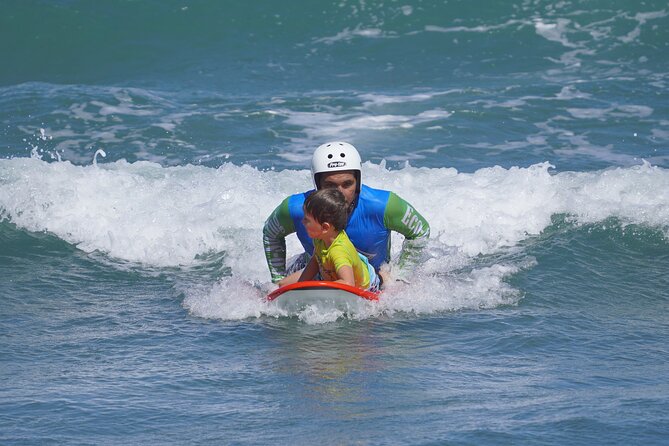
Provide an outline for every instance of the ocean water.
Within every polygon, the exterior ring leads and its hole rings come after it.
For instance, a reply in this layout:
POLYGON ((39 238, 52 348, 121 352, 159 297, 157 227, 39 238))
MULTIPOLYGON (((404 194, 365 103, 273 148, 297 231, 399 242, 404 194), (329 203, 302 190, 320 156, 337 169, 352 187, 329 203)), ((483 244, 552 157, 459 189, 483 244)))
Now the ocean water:
MULTIPOLYGON (((544 0, 275 2, 271 1, 5 1, 0 7, 0 444, 473 444, 669 444, 669 6, 663 1, 544 0), (396 264, 402 237, 394 236, 390 275, 409 279, 390 283, 379 302, 350 314, 312 308, 290 315, 262 299, 272 289, 260 239, 264 220, 286 195, 310 188, 309 159, 315 146, 332 139, 353 142, 364 158, 363 182, 394 191, 414 205, 431 222, 431 237, 416 271, 401 271, 396 264)), ((289 254, 300 252, 294 236, 287 239, 289 254)))

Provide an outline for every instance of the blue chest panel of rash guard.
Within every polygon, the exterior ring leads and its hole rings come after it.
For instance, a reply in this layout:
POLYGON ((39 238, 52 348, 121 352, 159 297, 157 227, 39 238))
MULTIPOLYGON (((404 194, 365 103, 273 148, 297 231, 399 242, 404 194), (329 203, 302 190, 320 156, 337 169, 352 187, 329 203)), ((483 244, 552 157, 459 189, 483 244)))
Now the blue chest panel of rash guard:
MULTIPOLYGON (((347 224, 346 233, 358 251, 367 256, 371 264, 378 270, 381 264, 389 260, 390 248, 390 231, 384 226, 384 212, 390 195, 389 191, 375 189, 362 185, 356 207, 347 224)), ((313 253, 313 244, 302 223, 304 201, 313 191, 293 195, 288 199, 289 211, 298 237, 305 251, 309 254, 313 253)))

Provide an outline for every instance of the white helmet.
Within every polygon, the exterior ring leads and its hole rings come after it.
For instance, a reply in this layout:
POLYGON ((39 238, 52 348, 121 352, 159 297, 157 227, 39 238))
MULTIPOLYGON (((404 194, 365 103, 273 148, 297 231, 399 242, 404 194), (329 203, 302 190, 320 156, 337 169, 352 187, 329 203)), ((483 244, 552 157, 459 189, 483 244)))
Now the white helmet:
POLYGON ((319 187, 318 174, 340 171, 354 171, 357 181, 357 191, 360 192, 361 170, 361 158, 356 148, 347 142, 335 141, 326 143, 321 145, 314 151, 312 159, 312 179, 317 190, 319 187))

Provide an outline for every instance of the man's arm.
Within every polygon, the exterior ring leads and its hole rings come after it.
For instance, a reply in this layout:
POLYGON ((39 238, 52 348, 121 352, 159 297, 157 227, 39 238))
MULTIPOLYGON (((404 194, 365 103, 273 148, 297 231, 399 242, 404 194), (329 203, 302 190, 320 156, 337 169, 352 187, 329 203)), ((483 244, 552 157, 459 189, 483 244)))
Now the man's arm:
POLYGON ((286 276, 286 246, 285 237, 289 234, 295 232, 294 226, 289 211, 287 197, 272 213, 267 219, 263 228, 263 242, 266 258, 271 275, 271 279, 274 284, 286 276))
POLYGON ((426 219, 407 202, 391 191, 384 214, 384 225, 389 229, 404 235, 405 239, 399 261, 400 267, 413 266, 419 259, 420 252, 425 245, 430 234, 430 226, 426 219))

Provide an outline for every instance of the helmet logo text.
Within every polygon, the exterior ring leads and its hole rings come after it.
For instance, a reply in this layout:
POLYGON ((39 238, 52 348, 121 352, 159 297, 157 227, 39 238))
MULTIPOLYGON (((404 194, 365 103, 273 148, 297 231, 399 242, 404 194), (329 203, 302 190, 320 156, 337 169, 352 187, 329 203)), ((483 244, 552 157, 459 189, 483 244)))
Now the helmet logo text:
POLYGON ((329 168, 335 168, 342 167, 346 166, 346 162, 342 161, 334 161, 327 164, 328 169, 329 168))

